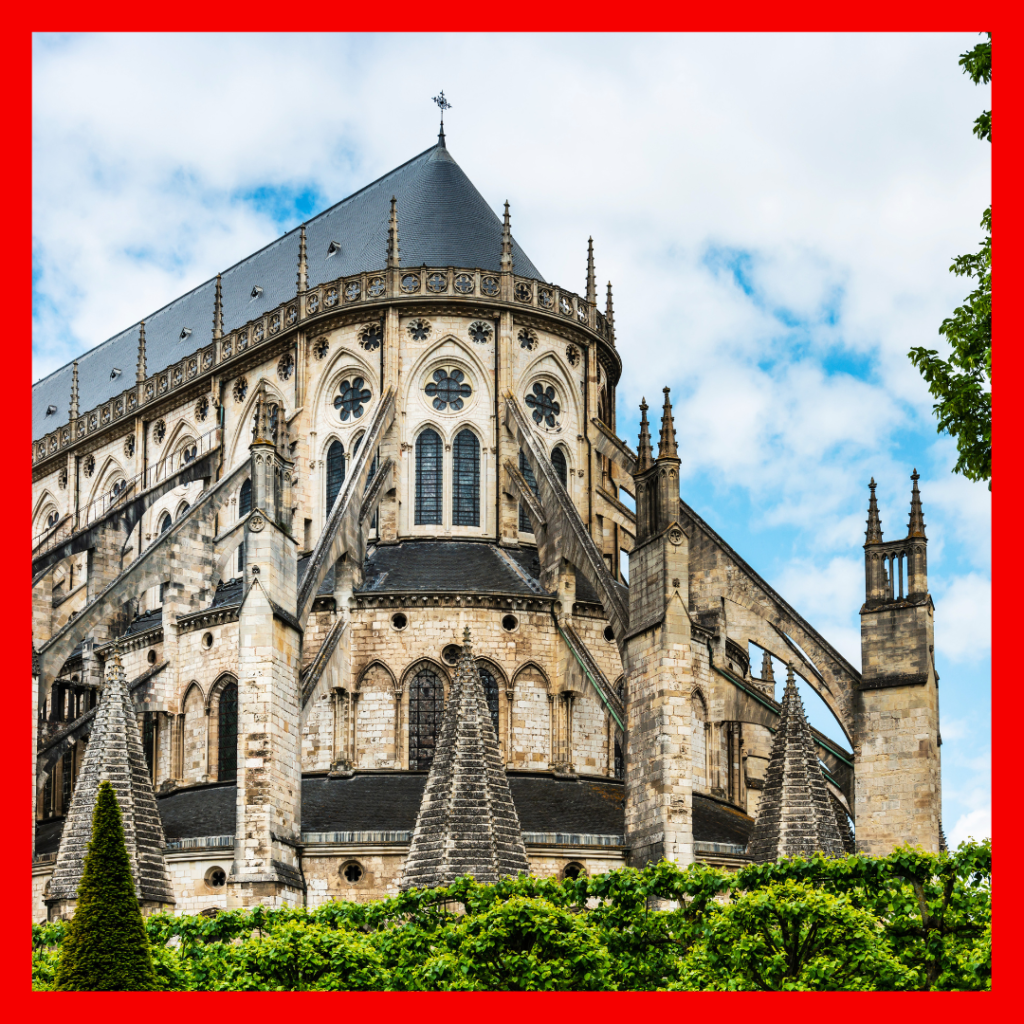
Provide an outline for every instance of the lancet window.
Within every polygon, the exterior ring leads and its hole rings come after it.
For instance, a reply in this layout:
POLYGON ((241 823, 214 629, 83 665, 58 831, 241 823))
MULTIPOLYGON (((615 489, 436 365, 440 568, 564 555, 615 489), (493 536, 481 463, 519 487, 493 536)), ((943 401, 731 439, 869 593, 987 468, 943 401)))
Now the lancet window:
POLYGON ((480 516, 480 446, 476 435, 468 429, 464 429, 455 438, 453 448, 453 482, 452 523, 456 526, 479 526, 480 516))
MULTIPOLYGON (((538 486, 531 467, 522 450, 519 452, 519 468, 534 494, 538 495, 538 486)), ((534 529, 524 502, 520 502, 519 515, 519 531, 533 533, 534 529)))
POLYGON ((563 486, 567 486, 568 472, 566 459, 563 451, 561 447, 556 447, 552 453, 551 460, 559 479, 563 486))
POLYGON ((424 668, 413 677, 409 692, 409 768, 425 770, 430 768, 434 756, 436 740, 440 731, 443 712, 444 694, 442 681, 432 669, 424 668))
POLYGON ((499 736, 499 690, 497 681, 492 673, 486 668, 477 666, 481 678, 496 738, 499 736))
POLYGON ((329 515, 336 499, 342 488, 345 478, 346 469, 344 448, 340 441, 334 440, 328 448, 326 462, 326 515, 329 515))
POLYGON ((416 443, 416 463, 415 486, 416 490, 415 513, 415 525, 438 525, 442 524, 443 504, 443 476, 442 445, 440 436, 433 429, 427 429, 420 434, 416 443))
POLYGON ((237 773, 237 683, 229 682, 222 689, 220 694, 218 716, 218 781, 235 781, 237 773))

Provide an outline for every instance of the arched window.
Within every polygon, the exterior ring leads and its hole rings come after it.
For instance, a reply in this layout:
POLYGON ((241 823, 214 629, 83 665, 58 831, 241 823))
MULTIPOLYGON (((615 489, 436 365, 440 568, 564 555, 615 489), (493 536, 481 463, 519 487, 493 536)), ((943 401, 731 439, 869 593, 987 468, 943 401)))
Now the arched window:
MULTIPOLYGON (((240 518, 246 515, 251 511, 252 505, 252 486, 251 479, 246 479, 243 483, 240 489, 238 501, 238 514, 240 518)), ((245 546, 243 541, 238 548, 237 572, 244 572, 245 562, 245 546)))
POLYGON ((409 769, 429 769, 433 759, 436 741, 442 721, 444 699, 442 681, 433 670, 426 668, 418 672, 412 682, 409 692, 409 769))
POLYGON ((442 447, 440 436, 433 429, 427 429, 420 434, 416 442, 415 507, 414 525, 440 525, 442 521, 443 478, 442 447))
POLYGON ((159 531, 161 534, 167 531, 172 525, 172 519, 169 512, 165 512, 160 523, 160 529, 159 531))
MULTIPOLYGON (((522 450, 519 452, 519 468, 534 494, 538 495, 538 487, 531 467, 522 450)), ((533 533, 534 529, 524 502, 520 502, 519 517, 519 531, 533 533)))
POLYGON ((480 496, 480 446, 476 435, 468 429, 464 429, 455 438, 453 448, 453 499, 452 524, 456 526, 479 526, 480 496))
POLYGON ((326 483, 327 515, 329 515, 337 497, 341 490, 344 482, 346 469, 344 448, 340 441, 333 441, 328 449, 326 463, 326 483))
POLYGON ((178 519, 182 518, 189 509, 191 505, 187 502, 183 502, 177 511, 177 517, 178 519))
POLYGON ((493 674, 487 669, 483 667, 478 667, 493 725, 496 739, 499 735, 499 691, 498 684, 493 674))
POLYGON ((229 681, 221 690, 218 715, 218 781, 232 781, 236 780, 237 762, 237 684, 229 681))
POLYGON ((557 447, 552 451, 551 461, 555 469, 557 475, 563 487, 567 486, 568 470, 565 456, 561 447, 557 447))
POLYGON ((623 752, 620 740, 617 737, 614 743, 614 768, 615 778, 620 779, 624 778, 625 774, 625 765, 623 752))

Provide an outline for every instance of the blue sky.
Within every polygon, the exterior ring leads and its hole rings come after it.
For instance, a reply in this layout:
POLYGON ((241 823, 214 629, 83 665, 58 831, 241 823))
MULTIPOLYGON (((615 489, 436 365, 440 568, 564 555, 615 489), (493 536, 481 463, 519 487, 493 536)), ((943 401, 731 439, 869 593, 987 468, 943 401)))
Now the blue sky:
MULTIPOLYGON (((936 659, 941 682, 944 824, 952 841, 990 833, 990 496, 986 488, 953 476, 954 442, 935 433, 930 396, 905 354, 913 344, 942 348, 936 327, 968 291, 948 270, 952 256, 977 248, 981 212, 989 201, 989 147, 971 136, 972 120, 990 101, 956 66, 974 35, 579 35, 565 36, 37 35, 34 88, 34 378, 47 373, 433 144, 438 124, 431 98, 442 87, 454 105, 445 120, 449 149, 496 211, 509 199, 515 237, 549 280, 583 291, 587 237, 593 234, 599 282, 613 282, 618 336, 625 367, 618 395, 619 433, 635 445, 640 398, 660 405, 661 387, 671 386, 683 469, 682 496, 855 665, 860 663, 858 611, 863 600, 862 550, 868 479, 875 476, 886 537, 906 532, 912 469, 918 468, 929 535, 929 585, 936 604, 936 659)), ((837 736, 815 695, 804 692, 813 723, 837 736)))

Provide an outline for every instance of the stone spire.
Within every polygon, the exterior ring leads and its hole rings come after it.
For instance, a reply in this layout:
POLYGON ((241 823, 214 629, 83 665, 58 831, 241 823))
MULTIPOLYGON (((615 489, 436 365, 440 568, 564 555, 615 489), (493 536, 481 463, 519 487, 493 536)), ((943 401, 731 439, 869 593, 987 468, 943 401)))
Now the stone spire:
POLYGON ((869 484, 870 493, 866 537, 866 544, 881 543, 883 538, 881 528, 877 501, 875 491, 877 486, 873 476, 869 484))
POLYGON ((666 386, 663 390, 665 397, 664 402, 660 436, 658 458, 677 458, 677 449, 672 408, 669 398, 670 389, 666 386))
POLYGON ((653 465, 653 454, 647 414, 648 406, 644 397, 640 405, 641 413, 641 420, 636 467, 633 475, 638 475, 647 470, 653 465))
POLYGON ((387 258, 388 268, 400 266, 400 252, 397 209, 397 198, 392 195, 389 220, 387 258))
POLYGON ((100 782, 109 781, 114 789, 121 813, 136 894, 141 903, 174 904, 174 898, 163 854, 165 837, 153 790, 150 773, 143 752, 136 710, 130 696, 119 650, 116 646, 107 667, 105 682, 90 739, 65 822, 47 901, 57 911, 70 909, 66 902, 76 900, 92 829, 92 820, 100 782))
POLYGON ((608 326, 610 338, 613 346, 615 342, 615 336, 614 315, 612 293, 612 285, 610 280, 607 285, 606 311, 605 315, 608 326))
POLYGON ((297 277, 297 293, 301 295, 307 290, 308 271, 307 260, 307 251, 306 228, 304 223, 300 228, 299 255, 297 277))
POLYGON ((586 286, 586 299, 590 307, 596 306, 597 300, 595 267, 594 263, 593 240, 591 235, 588 239, 587 273, 586 286))
POLYGON ((919 475, 915 467, 912 476, 912 494, 909 524, 909 537, 913 538, 917 537, 926 539, 923 511, 918 485, 919 475))
POLYGON ((261 384, 257 399, 252 444, 274 444, 272 425, 270 421, 269 404, 267 400, 266 385, 261 384))
POLYGON ((222 294, 222 278, 219 272, 216 279, 215 294, 215 304, 213 322, 213 336, 214 340, 220 339, 223 334, 223 317, 222 294))
POLYGON ((79 416, 79 391, 78 368, 78 362, 76 359, 73 363, 72 383, 71 387, 69 413, 71 421, 74 421, 79 416))
POLYGON ((774 741, 756 821, 748 842, 747 851, 756 862, 774 861, 783 856, 799 855, 807 857, 818 851, 828 856, 843 856, 845 852, 832 800, 819 764, 812 736, 796 686, 793 666, 790 662, 778 727, 774 741))
POLYGON ((774 684, 774 674, 771 655, 767 651, 763 651, 761 671, 761 678, 762 682, 767 683, 774 684))
POLYGON ((139 329, 138 351, 137 362, 137 373, 136 375, 137 383, 143 383, 147 377, 146 356, 145 322, 141 321, 139 329))
POLYGON ((512 798, 482 683, 473 655, 469 629, 465 628, 464 643, 444 709, 442 724, 403 874, 401 889, 431 887, 446 884, 467 873, 482 883, 494 883, 501 877, 530 872, 519 821, 512 798))
POLYGON ((512 241, 510 229, 510 210, 509 203, 506 199, 504 206, 504 214, 502 234, 502 244, 500 266, 501 271, 511 273, 513 269, 513 262, 512 241))

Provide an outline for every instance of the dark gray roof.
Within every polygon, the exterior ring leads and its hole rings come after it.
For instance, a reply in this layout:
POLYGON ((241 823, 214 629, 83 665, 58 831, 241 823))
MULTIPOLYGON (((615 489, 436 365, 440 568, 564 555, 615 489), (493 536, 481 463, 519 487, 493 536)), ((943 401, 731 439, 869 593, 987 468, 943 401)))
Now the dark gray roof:
POLYGON ((242 598, 244 580, 242 576, 238 576, 231 579, 218 581, 211 607, 239 604, 242 598))
MULTIPOLYGON (((502 222, 443 145, 434 146, 307 222, 307 261, 309 286, 385 266, 390 198, 397 197, 401 266, 458 266, 500 270, 502 222), (330 242, 339 244, 340 250, 328 258, 330 242)), ((300 230, 296 228, 221 274, 224 329, 227 333, 284 302, 296 293, 300 230), (257 284, 264 291, 255 299, 250 295, 257 284)), ((212 341, 215 279, 211 279, 146 318, 147 371, 151 375, 212 341), (186 326, 193 333, 183 341, 179 335, 186 326)), ((139 330, 136 324, 79 357, 79 410, 84 413, 125 390, 135 379, 139 330), (114 366, 123 372, 115 380, 109 378, 114 366)), ((32 438, 36 439, 68 422, 72 367, 70 363, 33 385, 32 438), (46 417, 46 407, 55 404, 58 412, 46 417)), ((541 274, 513 239, 513 265, 517 274, 542 280, 541 274)))
POLYGON ((424 592, 467 592, 532 596, 550 596, 540 585, 533 573, 539 574, 539 565, 530 562, 528 555, 520 562, 521 552, 499 550, 492 542, 416 540, 375 547, 364 563, 364 583, 355 593, 424 592), (503 554, 512 555, 512 561, 507 561, 503 554))
POLYGON ((124 636, 131 636, 158 627, 162 624, 162 608, 158 607, 134 618, 123 635, 124 636))
MULTIPOLYGON (((349 779, 307 776, 302 779, 302 832, 362 831, 413 831, 427 777, 426 772, 357 773, 349 779)), ((546 774, 508 773, 509 784, 523 832, 621 835, 624 831, 624 785, 619 781, 608 779, 562 780, 546 774)), ((236 790, 233 782, 192 787, 156 798, 168 842, 202 836, 233 835, 235 830, 236 790)), ((709 797, 693 794, 694 837, 695 841, 745 845, 754 821, 739 809, 709 797)), ((64 819, 36 823, 36 855, 56 851, 64 819)))

